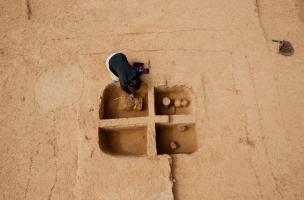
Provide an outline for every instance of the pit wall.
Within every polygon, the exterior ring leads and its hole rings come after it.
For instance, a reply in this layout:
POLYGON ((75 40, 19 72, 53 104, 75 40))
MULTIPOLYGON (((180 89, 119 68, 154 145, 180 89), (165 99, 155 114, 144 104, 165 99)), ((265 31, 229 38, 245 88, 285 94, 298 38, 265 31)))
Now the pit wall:
POLYGON ((104 91, 102 100, 100 106, 100 120, 98 126, 99 145, 102 152, 115 156, 119 155, 126 156, 154 156, 160 154, 176 154, 185 153, 189 154, 197 151, 197 138, 196 134, 195 118, 193 114, 194 106, 191 88, 184 86, 159 86, 155 87, 146 85, 142 86, 137 95, 144 97, 144 105, 142 111, 132 111, 126 112, 119 109, 119 98, 123 98, 125 95, 120 88, 118 84, 110 84, 104 91), (172 99, 179 98, 186 98, 189 102, 188 107, 176 108, 175 114, 171 115, 165 114, 160 112, 161 104, 161 99, 166 96, 172 99), (179 146, 175 149, 170 149, 170 142, 176 141, 179 146))

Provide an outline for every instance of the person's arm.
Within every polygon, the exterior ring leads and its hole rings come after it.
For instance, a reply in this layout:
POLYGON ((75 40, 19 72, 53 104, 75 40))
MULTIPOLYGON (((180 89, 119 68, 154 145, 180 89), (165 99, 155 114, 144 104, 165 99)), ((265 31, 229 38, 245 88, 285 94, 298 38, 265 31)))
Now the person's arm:
POLYGON ((129 90, 128 86, 126 86, 120 82, 120 85, 123 90, 127 93, 131 95, 133 93, 129 90))
POLYGON ((132 88, 128 86, 129 87, 124 87, 123 90, 127 93, 128 93, 131 98, 134 98, 135 96, 135 91, 136 93, 135 89, 132 88))

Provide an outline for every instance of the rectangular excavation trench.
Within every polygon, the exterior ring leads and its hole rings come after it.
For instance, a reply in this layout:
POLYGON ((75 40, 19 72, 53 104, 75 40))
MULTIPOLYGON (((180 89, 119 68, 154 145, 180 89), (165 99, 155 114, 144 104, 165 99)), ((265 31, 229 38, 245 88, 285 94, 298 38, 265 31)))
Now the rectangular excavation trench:
POLYGON ((99 145, 102 151, 109 154, 116 155, 146 155, 147 153, 147 128, 146 126, 142 126, 138 127, 134 126, 135 127, 113 128, 99 128, 99 145))
POLYGON ((193 105, 191 97, 192 97, 192 93, 190 89, 184 86, 176 86, 172 87, 162 86, 158 86, 160 87, 155 87, 155 92, 154 90, 155 98, 155 114, 158 115, 187 115, 192 113, 192 107, 193 105), (187 100, 188 102, 189 103, 185 106, 177 107, 174 106, 174 102, 176 99, 181 100, 187 100), (164 105, 163 107, 162 101, 164 97, 167 97, 172 101, 167 109, 164 105))
POLYGON ((195 152, 197 148, 197 141, 195 125, 193 124, 156 124, 156 140, 157 154, 178 154, 185 153, 189 154, 195 152))
POLYGON ((129 94, 128 94, 122 90, 119 83, 111 84, 106 87, 103 94, 103 98, 100 106, 100 110, 99 115, 100 115, 100 119, 109 119, 124 118, 139 117, 148 116, 148 87, 146 84, 142 83, 140 89, 136 91, 136 93, 135 97, 142 97, 143 99, 143 106, 141 111, 136 111, 132 109, 127 109, 129 108, 126 104, 126 103, 129 97, 130 99, 129 94))

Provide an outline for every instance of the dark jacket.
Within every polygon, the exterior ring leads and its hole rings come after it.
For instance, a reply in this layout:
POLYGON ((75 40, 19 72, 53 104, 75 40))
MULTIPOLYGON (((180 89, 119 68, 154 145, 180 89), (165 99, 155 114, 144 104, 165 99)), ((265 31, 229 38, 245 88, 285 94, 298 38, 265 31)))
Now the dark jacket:
POLYGON ((116 53, 109 61, 109 67, 112 72, 113 73, 119 78, 120 84, 122 89, 126 92, 130 94, 131 94, 131 91, 129 91, 128 87, 131 80, 133 79, 137 79, 139 76, 135 69, 130 65, 125 55, 121 53, 116 53))

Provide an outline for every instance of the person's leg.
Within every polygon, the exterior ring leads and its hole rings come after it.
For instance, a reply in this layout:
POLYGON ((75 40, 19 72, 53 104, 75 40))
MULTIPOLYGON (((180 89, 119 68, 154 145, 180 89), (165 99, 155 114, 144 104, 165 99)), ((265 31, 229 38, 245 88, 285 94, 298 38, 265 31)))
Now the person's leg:
POLYGON ((112 57, 118 53, 114 53, 109 56, 108 57, 106 60, 106 67, 108 70, 110 74, 112 79, 112 83, 118 82, 119 80, 119 79, 110 69, 110 67, 109 62, 112 57))

